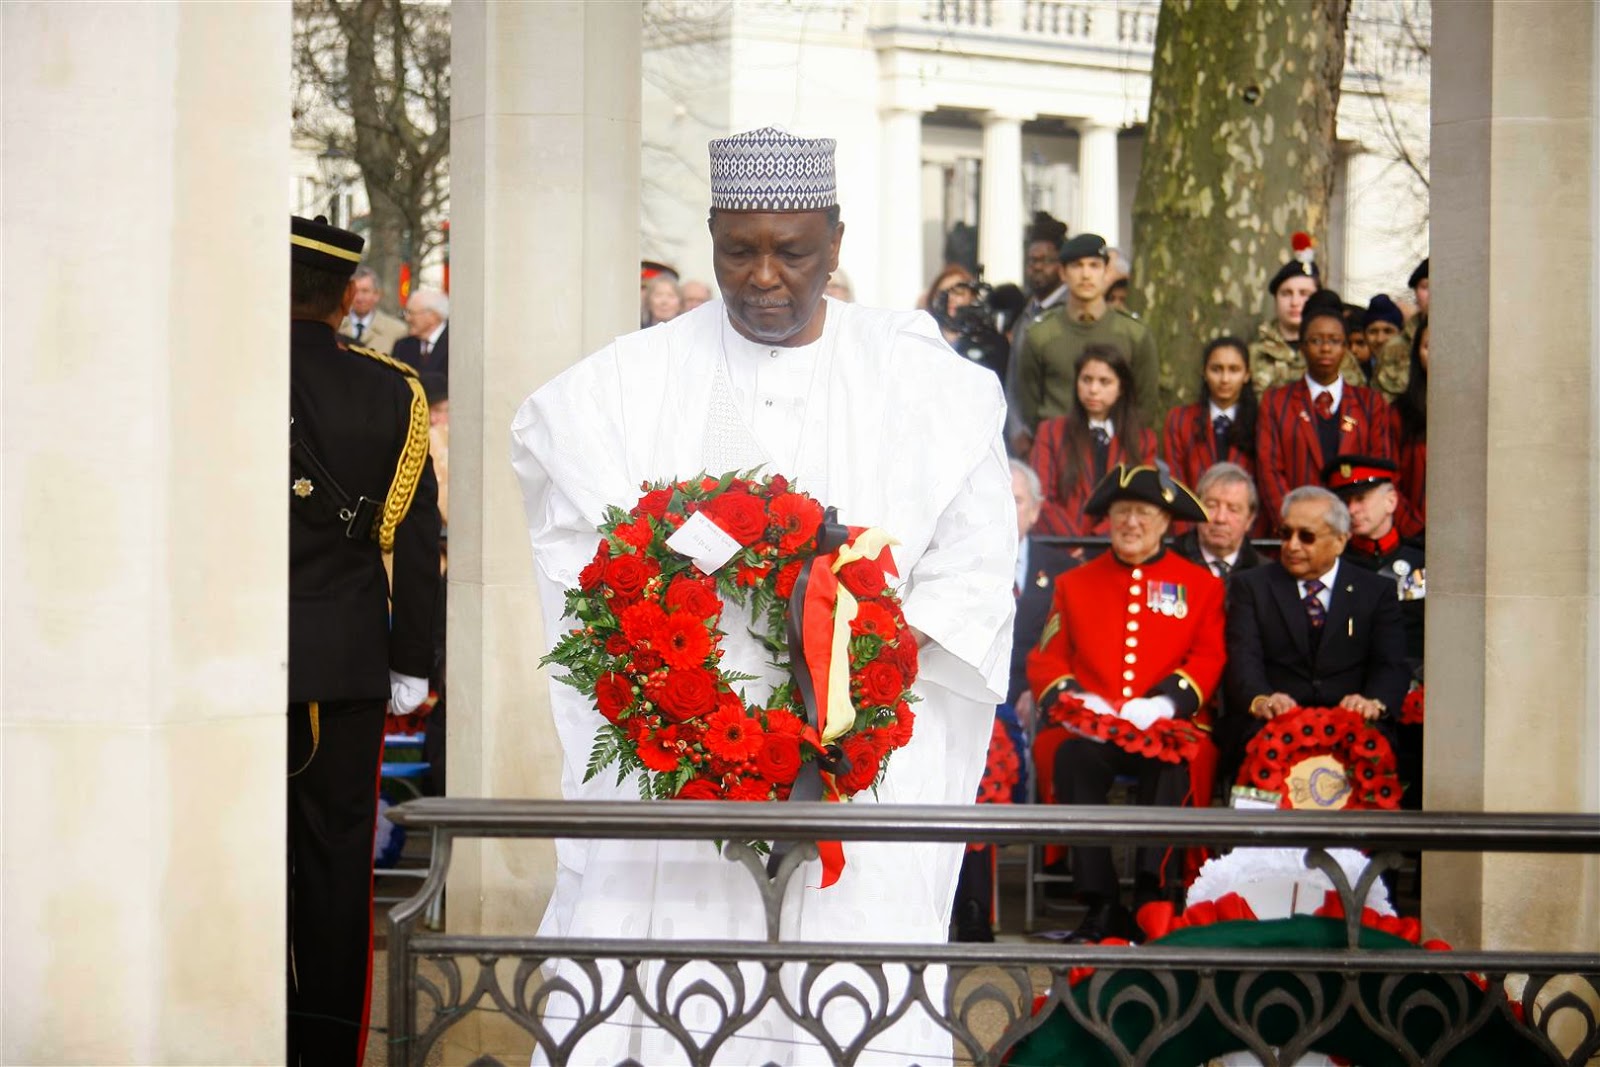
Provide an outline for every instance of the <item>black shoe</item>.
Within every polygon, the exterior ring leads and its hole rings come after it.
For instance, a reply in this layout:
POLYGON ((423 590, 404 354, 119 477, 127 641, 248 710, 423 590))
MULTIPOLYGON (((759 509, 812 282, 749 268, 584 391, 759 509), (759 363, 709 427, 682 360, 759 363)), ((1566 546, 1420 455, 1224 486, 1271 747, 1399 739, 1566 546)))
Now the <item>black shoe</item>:
POLYGON ((959 907, 956 922, 956 941, 970 943, 992 943, 994 939, 993 930, 987 915, 979 902, 972 900, 966 900, 959 907))
POLYGON ((1083 920, 1067 939, 1067 943, 1089 943, 1101 941, 1108 937, 1128 938, 1132 924, 1127 910, 1118 903, 1102 902, 1091 905, 1083 920))

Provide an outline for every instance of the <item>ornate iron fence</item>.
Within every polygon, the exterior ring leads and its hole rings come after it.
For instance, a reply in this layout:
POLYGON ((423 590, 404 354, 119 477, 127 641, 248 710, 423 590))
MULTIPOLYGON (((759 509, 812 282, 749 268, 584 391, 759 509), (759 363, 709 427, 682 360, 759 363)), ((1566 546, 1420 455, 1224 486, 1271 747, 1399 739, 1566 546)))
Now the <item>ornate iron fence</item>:
POLYGON ((523 1031, 545 1061, 565 1064, 579 1041, 625 1009, 681 1062, 708 1064, 754 1020, 783 1016, 804 1048, 793 1062, 870 1063, 888 1029, 918 1014, 946 1032, 959 1062, 999 1064, 1035 1031, 1058 1026, 1100 1063, 1149 1064, 1204 1027, 1268 1065, 1290 1064, 1337 1033, 1358 1032, 1401 1064, 1548 1063, 1580 1067, 1600 1055, 1600 956, 1593 954, 1371 948, 1358 920, 1372 882, 1399 862, 1399 850, 1600 854, 1600 819, 1590 815, 1263 812, 1205 809, 683 803, 663 804, 423 799, 393 809, 390 819, 433 837, 433 864, 418 894, 391 910, 388 922, 390 1063, 422 1064, 446 1032, 476 1011, 498 1011, 523 1031), (1196 946, 1160 943, 1136 947, 1037 944, 876 944, 779 941, 778 931, 787 880, 811 854, 818 825, 840 841, 984 841, 1005 844, 1164 843, 1301 848, 1337 889, 1347 917, 1340 945, 1318 948, 1196 946), (766 860, 742 844, 724 850, 747 869, 766 902, 765 941, 562 939, 429 932, 420 921, 440 902, 458 838, 563 838, 799 842, 770 877, 766 860), (1372 857, 1353 885, 1326 849, 1366 849, 1372 857), (831 986, 828 971, 846 962, 860 968, 853 983, 831 986), (842 997, 852 1005, 844 1028, 831 1006, 842 997), (692 1025, 683 1009, 692 1000, 698 1009, 692 1025), (1492 1058, 1508 1047, 1516 1059, 1492 1058))

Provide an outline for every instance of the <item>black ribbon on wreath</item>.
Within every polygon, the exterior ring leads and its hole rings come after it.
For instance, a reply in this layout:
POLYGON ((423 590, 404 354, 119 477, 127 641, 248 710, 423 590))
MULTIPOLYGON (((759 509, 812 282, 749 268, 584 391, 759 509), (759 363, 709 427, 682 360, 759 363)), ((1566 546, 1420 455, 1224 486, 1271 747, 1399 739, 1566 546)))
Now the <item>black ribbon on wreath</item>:
MULTIPOLYGON (((832 555, 849 541, 850 529, 837 521, 837 508, 827 507, 817 533, 814 550, 802 567, 788 599, 786 625, 791 673, 805 708, 807 723, 820 742, 826 711, 821 708, 806 653, 804 637, 804 613, 813 570, 820 558, 832 555)), ((815 759, 802 763, 788 799, 795 801, 817 801, 823 799, 823 770, 835 776, 848 772, 851 763, 838 744, 819 745, 815 759)), ((783 856, 794 848, 796 842, 789 840, 772 843, 768 866, 769 876, 775 876, 783 856)))

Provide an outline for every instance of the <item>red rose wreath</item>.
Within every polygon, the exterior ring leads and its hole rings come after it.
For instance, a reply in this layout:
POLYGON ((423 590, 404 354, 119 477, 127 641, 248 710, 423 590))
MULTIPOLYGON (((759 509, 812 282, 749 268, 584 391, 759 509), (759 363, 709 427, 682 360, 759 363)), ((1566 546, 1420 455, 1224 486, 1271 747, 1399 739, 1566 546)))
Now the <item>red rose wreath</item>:
POLYGON ((1348 798, 1344 803, 1346 809, 1372 808, 1394 809, 1399 806, 1402 790, 1395 772, 1395 755, 1384 733, 1367 723, 1359 713, 1340 708, 1297 708, 1268 720, 1246 746, 1246 757, 1236 784, 1282 794, 1281 807, 1294 807, 1288 783, 1292 770, 1306 758, 1330 757, 1342 767, 1348 798))
POLYGON ((842 547, 827 550, 824 507, 777 475, 761 479, 732 474, 642 486, 645 494, 631 510, 609 509, 595 556, 566 595, 565 613, 582 624, 564 635, 542 662, 567 669, 561 680, 589 696, 604 719, 590 755, 586 781, 615 763, 619 781, 638 771, 641 798, 787 800, 806 763, 823 766, 824 797, 843 798, 877 785, 892 751, 907 744, 912 734, 911 685, 917 674, 918 648, 884 575, 894 567, 882 531, 851 529, 842 547), (753 678, 721 670, 721 615, 726 601, 749 606, 755 636, 790 677, 761 704, 749 704, 735 686, 753 678), (696 514, 703 515, 740 545, 739 550, 710 576, 665 541, 696 514), (804 596, 803 657, 791 658, 791 596, 804 596))

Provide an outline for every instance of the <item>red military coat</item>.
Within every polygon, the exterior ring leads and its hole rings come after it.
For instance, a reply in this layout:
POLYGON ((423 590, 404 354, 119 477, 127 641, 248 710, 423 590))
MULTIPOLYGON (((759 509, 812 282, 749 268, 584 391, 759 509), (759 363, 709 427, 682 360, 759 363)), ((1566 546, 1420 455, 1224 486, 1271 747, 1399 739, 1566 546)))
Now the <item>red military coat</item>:
POLYGON ((1191 717, 1217 689, 1225 664, 1223 583, 1209 571, 1166 549, 1154 559, 1132 567, 1108 551, 1089 563, 1062 574, 1056 581, 1052 611, 1037 647, 1028 655, 1027 672, 1031 689, 1043 706, 1046 693, 1055 688, 1096 693, 1117 709, 1132 698, 1162 695, 1173 698, 1179 719, 1191 717))
MULTIPOLYGON (((1066 432, 1069 416, 1061 416, 1040 422, 1028 457, 1041 481, 1046 499, 1042 504, 1039 517, 1031 532, 1035 535, 1064 536, 1088 536, 1108 533, 1105 519, 1087 515, 1083 511, 1098 481, 1093 474, 1093 448, 1086 444, 1078 448, 1078 467, 1082 474, 1067 496, 1062 497, 1060 483, 1066 450, 1073 446, 1066 432)), ((1157 436, 1147 428, 1137 429, 1136 442, 1131 448, 1125 441, 1126 431, 1119 427, 1110 439, 1107 450, 1107 471, 1122 463, 1147 466, 1156 458, 1157 436)))
MULTIPOLYGON (((1310 389, 1303 380, 1269 389, 1261 399, 1257 427, 1257 483, 1263 512, 1276 522, 1284 498, 1291 490, 1304 485, 1322 485, 1321 471, 1334 456, 1323 456, 1310 389)), ((1338 455, 1362 455, 1393 460, 1396 456, 1391 414, 1386 403, 1376 390, 1344 383, 1340 406, 1333 415, 1340 429, 1338 455)))

